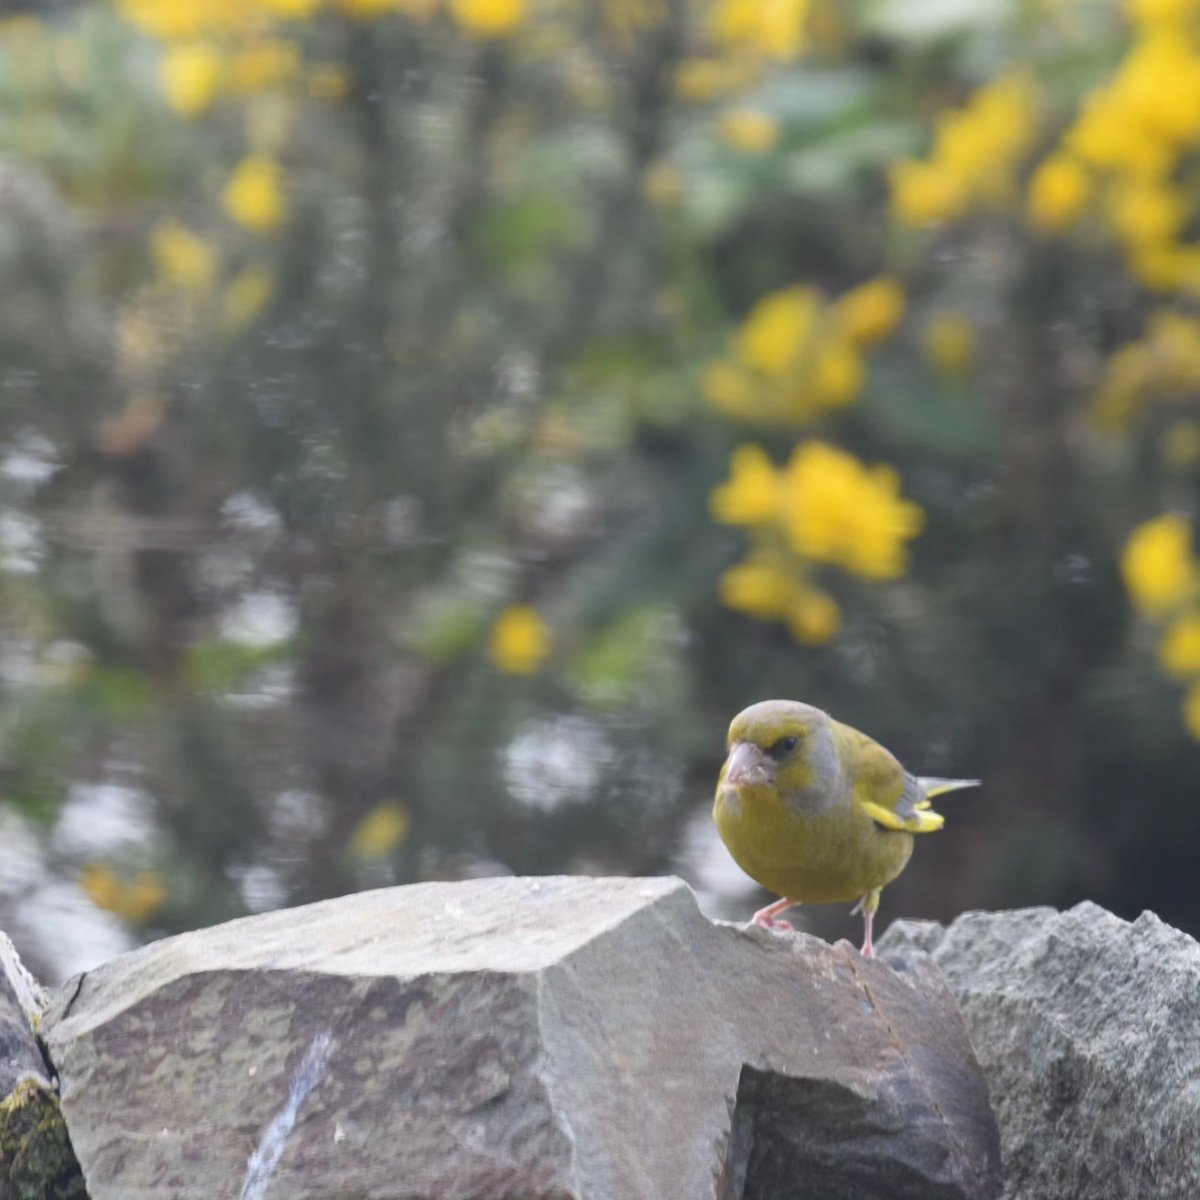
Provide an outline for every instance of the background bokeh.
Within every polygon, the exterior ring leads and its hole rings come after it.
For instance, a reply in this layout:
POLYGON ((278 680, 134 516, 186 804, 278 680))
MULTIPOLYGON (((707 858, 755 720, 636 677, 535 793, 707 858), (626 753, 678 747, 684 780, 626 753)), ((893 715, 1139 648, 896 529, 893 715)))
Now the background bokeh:
MULTIPOLYGON (((1200 932, 1200 576, 1191 546, 1200 445, 1200 0, 135 0, 26 4, 0 19, 0 920, 51 982, 142 939, 379 884, 507 872, 683 873, 715 915, 744 915, 763 900, 716 844, 707 810, 730 716, 755 699, 801 697, 874 734, 920 772, 983 777, 984 789, 948 800, 946 832, 924 840, 882 913, 950 917, 961 909, 1096 900, 1129 917, 1144 908, 1200 932)), ((799 918, 827 936, 854 935, 848 914, 816 910, 799 918)))

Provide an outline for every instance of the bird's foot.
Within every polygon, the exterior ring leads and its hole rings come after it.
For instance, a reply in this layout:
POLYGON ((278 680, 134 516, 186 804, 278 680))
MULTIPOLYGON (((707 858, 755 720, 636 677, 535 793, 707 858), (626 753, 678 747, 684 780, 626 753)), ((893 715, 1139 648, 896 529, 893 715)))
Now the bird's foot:
POLYGON ((794 902, 788 899, 783 898, 757 911, 752 918, 753 923, 778 932, 786 932, 793 931, 793 927, 787 921, 780 919, 780 914, 795 906, 794 902))
POLYGON ((773 916, 756 913, 752 919, 752 923, 776 932, 791 932, 795 929, 788 921, 773 916))

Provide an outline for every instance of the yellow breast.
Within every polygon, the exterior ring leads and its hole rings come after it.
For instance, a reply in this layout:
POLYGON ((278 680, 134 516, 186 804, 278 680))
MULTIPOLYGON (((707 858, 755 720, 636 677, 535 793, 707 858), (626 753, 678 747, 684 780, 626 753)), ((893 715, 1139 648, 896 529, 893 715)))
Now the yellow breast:
POLYGON ((911 855, 913 839, 909 833, 881 830, 859 806, 847 801, 819 814, 805 813, 790 805, 772 785, 720 785, 717 792, 713 815, 719 834, 739 866, 766 889, 801 903, 853 902, 873 888, 884 886, 898 875, 911 855))

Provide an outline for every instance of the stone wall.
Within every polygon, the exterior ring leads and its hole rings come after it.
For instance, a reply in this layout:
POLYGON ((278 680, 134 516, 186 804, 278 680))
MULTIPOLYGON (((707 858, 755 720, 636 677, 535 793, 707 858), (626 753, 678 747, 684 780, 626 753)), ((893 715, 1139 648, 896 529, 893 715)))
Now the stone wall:
POLYGON ((1000 1143, 1006 1157, 1005 1195, 1014 1199, 1200 1196, 1196 1141, 1199 950, 1191 940, 1147 916, 1131 926, 1094 907, 965 916, 948 929, 914 922, 892 926, 874 962, 847 944, 707 921, 680 880, 539 878, 425 884, 369 892, 169 938, 118 958, 71 982, 45 1004, 7 955, 5 1112, 36 1102, 48 1182, 31 1184, 32 1150, 0 1133, 0 1197, 87 1196, 99 1200, 681 1200, 946 1200, 1000 1196, 1000 1143), (1140 1104, 1122 1098, 1122 1080, 1138 1090, 1140 1104))

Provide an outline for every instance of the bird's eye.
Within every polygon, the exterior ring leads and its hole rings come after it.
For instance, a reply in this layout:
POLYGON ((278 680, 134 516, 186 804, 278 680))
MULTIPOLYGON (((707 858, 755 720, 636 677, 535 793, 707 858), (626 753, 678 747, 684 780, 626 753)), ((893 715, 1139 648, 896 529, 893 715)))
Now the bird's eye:
POLYGON ((791 734, 780 739, 773 744, 770 749, 770 753, 774 756, 781 757, 791 753, 796 748, 799 743, 799 738, 791 734))

